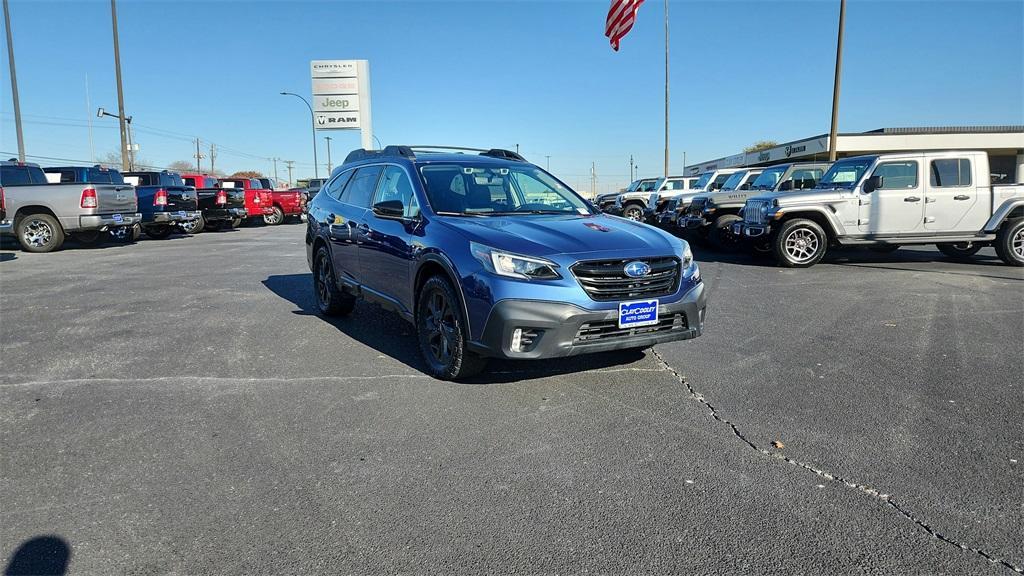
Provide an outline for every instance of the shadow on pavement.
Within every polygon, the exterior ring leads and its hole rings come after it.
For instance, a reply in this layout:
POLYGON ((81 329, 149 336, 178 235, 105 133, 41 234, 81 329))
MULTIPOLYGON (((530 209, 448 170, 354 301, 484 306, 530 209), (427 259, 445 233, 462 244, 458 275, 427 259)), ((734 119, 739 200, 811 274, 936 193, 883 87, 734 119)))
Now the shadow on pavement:
POLYGON ((4 252, 0 254, 0 262, 4 262, 17 259, 16 253, 10 252, 4 252))
POLYGON ((4 572, 4 576, 61 576, 66 574, 71 554, 70 548, 64 539, 53 535, 46 535, 33 538, 21 544, 12 556, 4 572))
MULTIPOLYGON (((360 300, 352 314, 346 317, 334 318, 321 317, 317 314, 312 288, 312 273, 270 276, 262 282, 270 291, 298 307, 294 314, 316 316, 349 337, 422 373, 425 367, 421 357, 413 326, 394 313, 360 300)), ((468 384, 491 384, 517 382, 630 364, 644 358, 644 351, 635 349, 539 361, 492 360, 483 374, 461 382, 468 384)))

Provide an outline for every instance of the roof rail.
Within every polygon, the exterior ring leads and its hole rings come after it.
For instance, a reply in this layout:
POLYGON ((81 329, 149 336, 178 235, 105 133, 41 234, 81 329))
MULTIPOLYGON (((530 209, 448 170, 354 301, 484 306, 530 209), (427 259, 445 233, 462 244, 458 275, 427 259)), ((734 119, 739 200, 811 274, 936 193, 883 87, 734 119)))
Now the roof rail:
POLYGON ((416 151, 424 152, 437 151, 460 151, 475 152, 480 155, 515 161, 526 161, 524 157, 515 152, 502 149, 488 149, 448 146, 422 145, 390 145, 381 150, 356 149, 349 153, 344 162, 348 163, 358 161, 375 159, 385 156, 398 156, 412 159, 416 159, 416 151))

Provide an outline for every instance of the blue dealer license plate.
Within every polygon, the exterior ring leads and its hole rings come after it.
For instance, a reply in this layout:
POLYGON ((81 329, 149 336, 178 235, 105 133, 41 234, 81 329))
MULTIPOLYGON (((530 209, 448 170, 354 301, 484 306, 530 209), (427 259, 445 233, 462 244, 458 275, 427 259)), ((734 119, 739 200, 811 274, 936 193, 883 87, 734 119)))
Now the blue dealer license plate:
POLYGON ((115 223, 122 223, 123 221, 123 216, 120 214, 113 214, 112 217, 115 223))
POLYGON ((626 302, 619 304, 618 324, 619 328, 630 328, 654 325, 658 323, 658 310, 659 302, 657 299, 649 300, 626 302))

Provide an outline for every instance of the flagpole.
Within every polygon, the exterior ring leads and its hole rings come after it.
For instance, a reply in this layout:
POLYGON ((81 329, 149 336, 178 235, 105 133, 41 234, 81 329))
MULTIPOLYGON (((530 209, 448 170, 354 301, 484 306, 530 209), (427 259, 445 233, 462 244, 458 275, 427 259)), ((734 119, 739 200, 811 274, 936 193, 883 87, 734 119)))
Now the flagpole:
POLYGON ((835 69, 831 126, 829 138, 829 162, 835 162, 837 158, 837 131, 842 61, 843 39, 845 19, 845 14, 846 0, 840 0, 840 9, 837 40, 837 47, 835 69))
POLYGON ((664 0, 664 17, 665 39, 665 135, 664 158, 664 176, 668 179, 670 158, 669 149, 669 15, 668 6, 669 0, 664 0))

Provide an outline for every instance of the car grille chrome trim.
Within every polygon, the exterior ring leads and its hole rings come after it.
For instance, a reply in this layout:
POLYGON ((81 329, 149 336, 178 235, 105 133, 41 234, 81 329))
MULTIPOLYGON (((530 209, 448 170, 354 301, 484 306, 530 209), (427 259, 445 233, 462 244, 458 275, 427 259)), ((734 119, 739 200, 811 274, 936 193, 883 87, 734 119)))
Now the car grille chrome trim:
POLYGON ((658 333, 668 332, 688 329, 686 314, 679 312, 659 318, 658 324, 650 326, 627 328, 619 328, 616 320, 608 320, 581 324, 572 344, 577 345, 658 333))
POLYGON ((688 208, 687 212, 691 215, 697 216, 701 216, 703 212, 705 206, 706 200, 705 198, 694 198, 691 202, 688 208))
POLYGON ((745 222, 749 224, 760 225, 765 223, 764 217, 761 209, 769 203, 763 200, 759 201, 750 200, 746 202, 743 211, 743 217, 745 222))
POLYGON ((596 301, 609 301, 662 296, 673 293, 678 289, 680 277, 680 260, 674 257, 658 257, 639 260, 649 265, 652 271, 644 277, 632 278, 625 274, 624 265, 638 259, 626 259, 583 261, 573 265, 570 269, 577 280, 591 298, 596 301))

